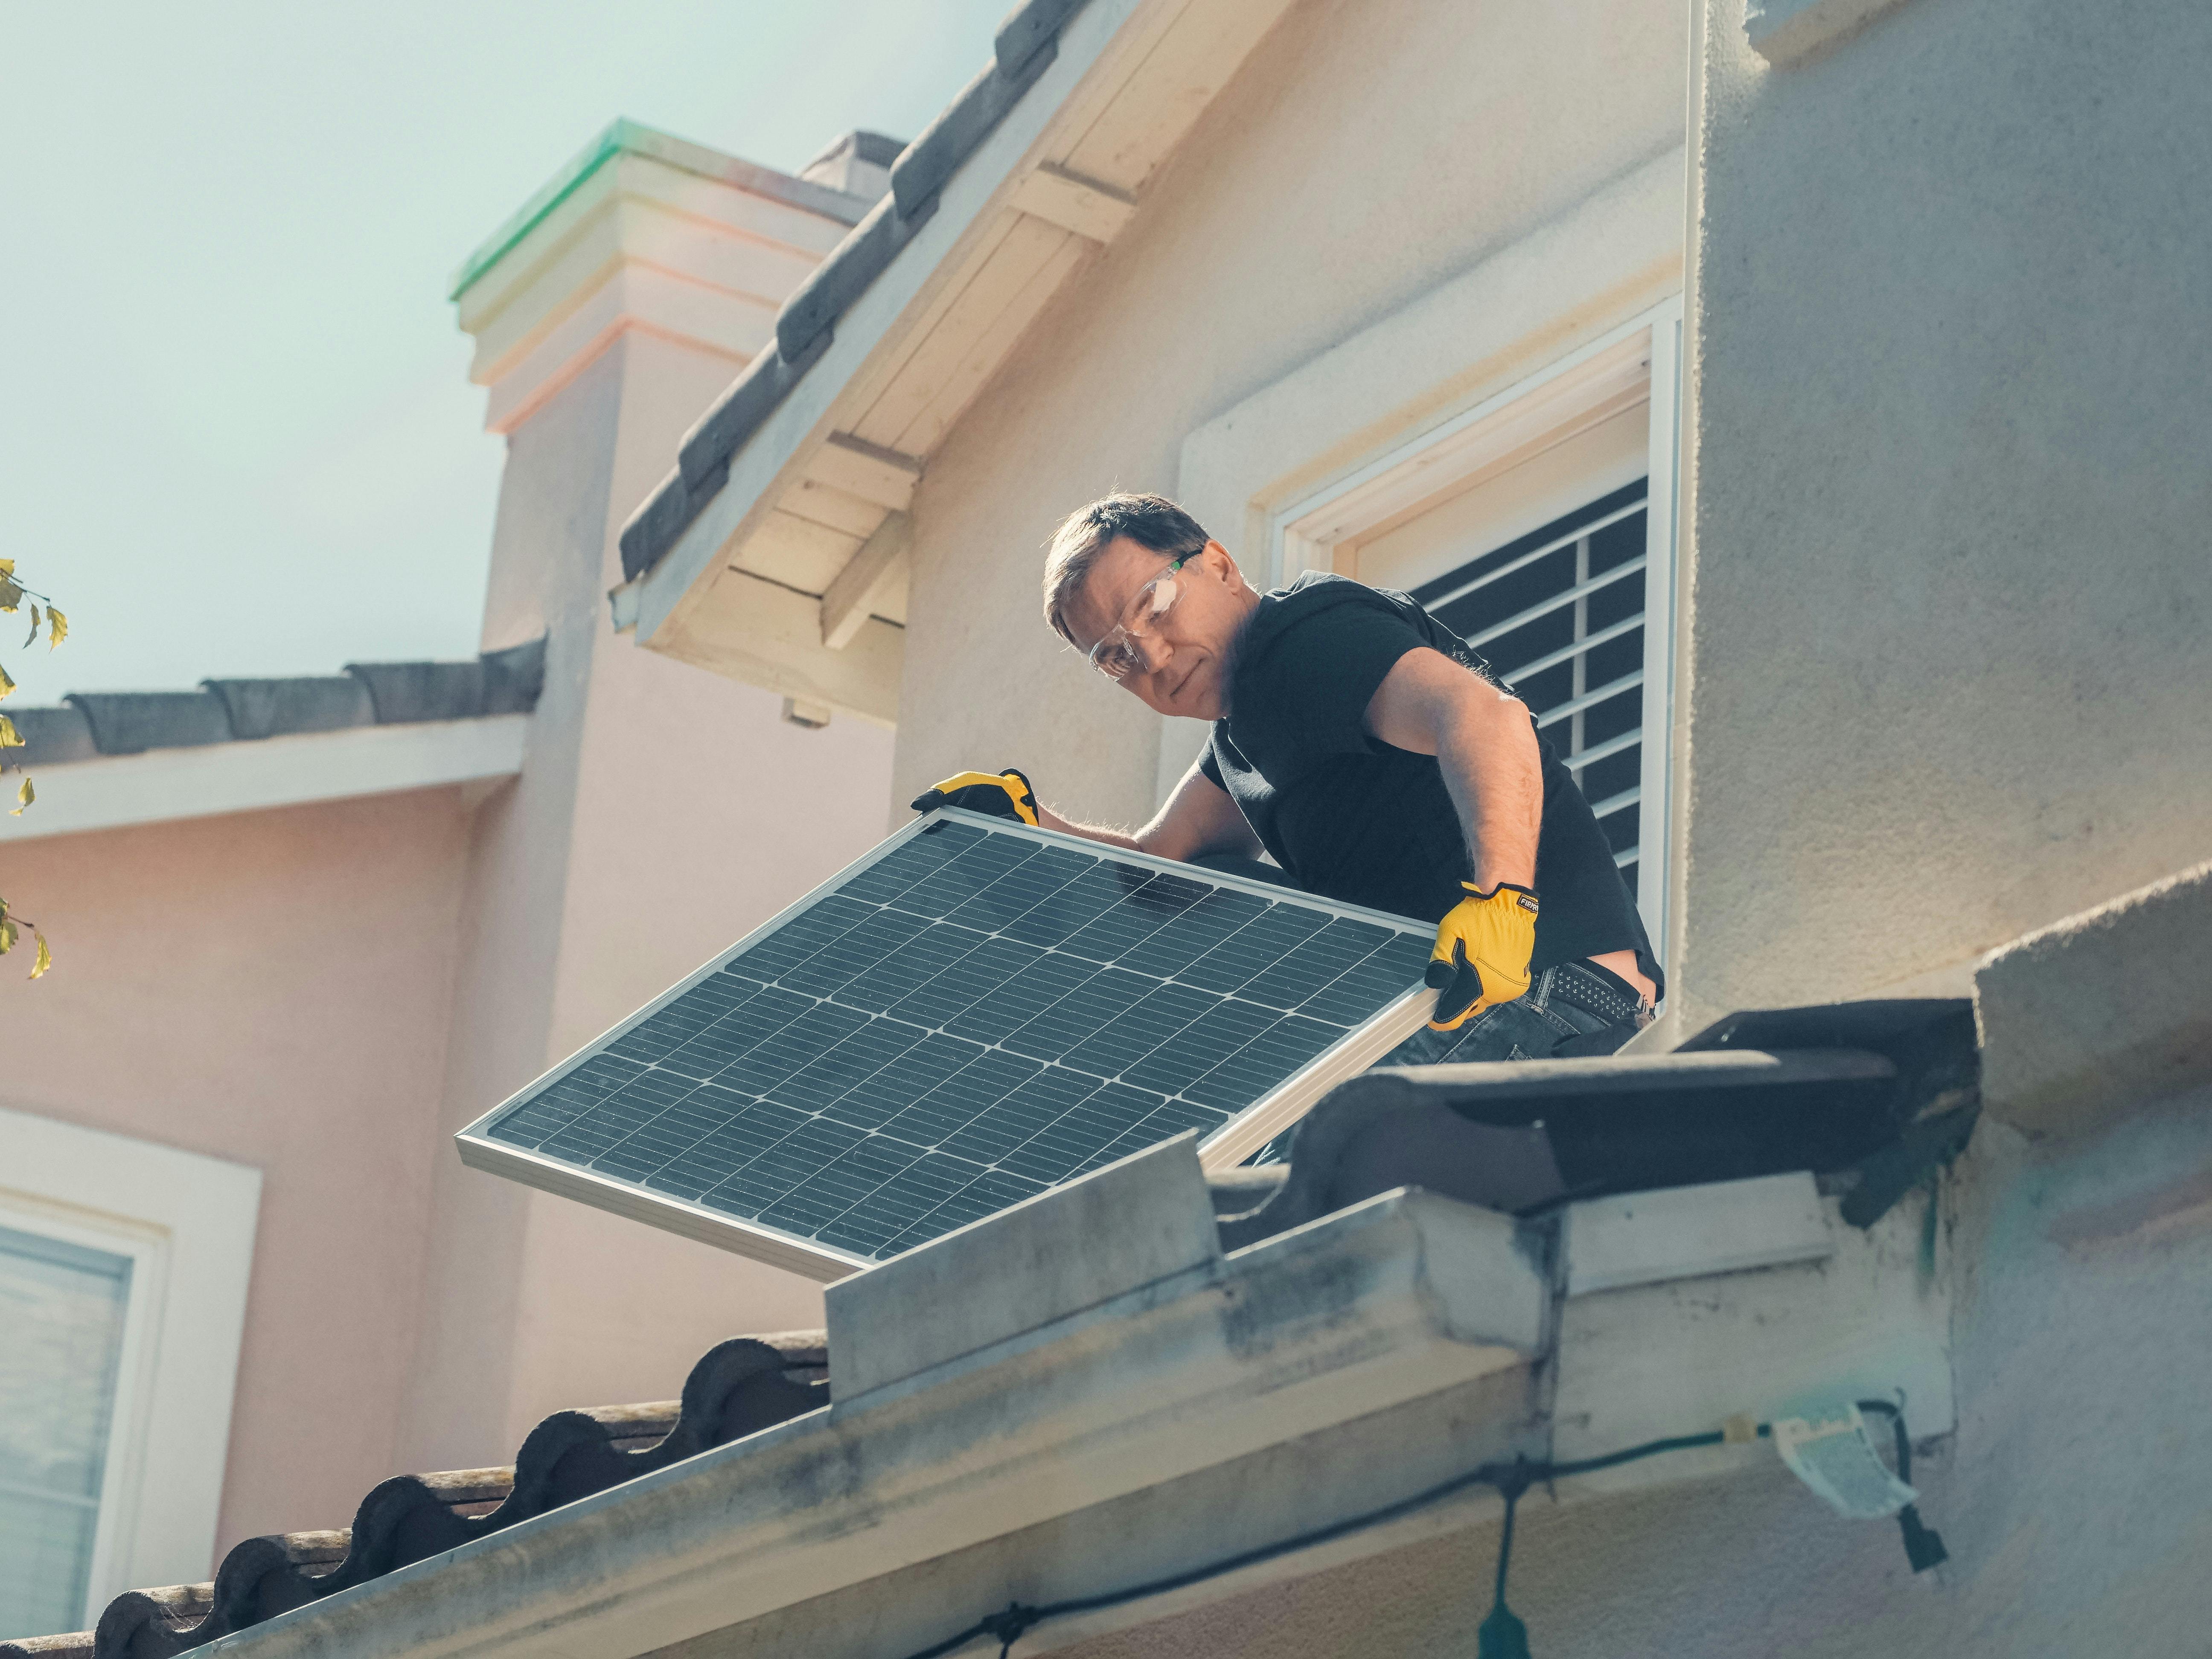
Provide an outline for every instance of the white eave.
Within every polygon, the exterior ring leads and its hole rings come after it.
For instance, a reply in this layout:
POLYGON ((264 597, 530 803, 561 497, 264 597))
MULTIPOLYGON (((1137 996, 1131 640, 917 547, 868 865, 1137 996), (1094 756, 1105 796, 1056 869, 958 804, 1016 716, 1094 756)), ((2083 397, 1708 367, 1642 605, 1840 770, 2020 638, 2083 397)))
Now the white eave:
POLYGON ((731 459, 727 481, 635 587, 638 641, 666 654, 887 723, 896 718, 902 635, 906 580, 903 512, 929 458, 1068 276, 1141 211, 1143 188, 1287 5, 1289 0, 1090 0, 1061 27, 1053 63, 944 184, 934 212, 872 283, 836 319, 829 347, 731 459))
POLYGON ((37 769, 38 800, 20 817, 0 816, 0 840, 15 841, 500 779, 520 771, 531 716, 512 714, 465 719, 361 726, 325 732, 291 734, 42 765, 37 769))
MULTIPOLYGON (((562 1653, 568 1659, 625 1659, 716 1632, 731 1651, 826 1652, 899 1659, 1006 1605, 1109 1595, 1357 1519, 1486 1462, 1580 1457, 1840 1398, 1907 1392, 1917 1437, 1950 1431, 1948 1262, 1923 1272, 1922 1194, 1864 1232, 1845 1225, 1802 1175, 1678 1194, 1639 1218, 1636 1200, 1613 1200, 1553 1230, 1419 1192, 1395 1191, 1224 1257, 1189 1137, 1138 1156, 830 1289, 834 1405, 301 1609, 219 1644, 258 1659, 562 1653)), ((1434 1504, 1162 1595, 1042 1626, 1022 1640, 1034 1652, 1495 1517, 1498 1500, 1473 1487, 1434 1504)), ((1754 1443, 1708 1446, 1558 1483, 1564 1501, 1727 1473, 1774 1455, 1754 1443)))

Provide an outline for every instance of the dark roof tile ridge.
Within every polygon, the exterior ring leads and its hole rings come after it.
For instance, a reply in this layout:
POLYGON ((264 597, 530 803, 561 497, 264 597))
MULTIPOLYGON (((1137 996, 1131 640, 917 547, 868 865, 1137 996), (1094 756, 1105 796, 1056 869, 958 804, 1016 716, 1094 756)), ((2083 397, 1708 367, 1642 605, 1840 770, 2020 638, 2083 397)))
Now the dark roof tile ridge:
POLYGON ((9 710, 27 745, 9 759, 26 767, 306 733, 326 732, 373 725, 531 712, 542 691, 548 635, 534 639, 468 659, 352 664, 334 676, 210 677, 195 689, 66 693, 61 704, 9 710))
POLYGON ((731 459, 773 414, 830 343, 836 322, 894 260, 934 213, 943 186, 1021 100, 1056 58, 1060 31, 1086 0, 1027 0, 1007 17, 996 34, 992 60, 890 164, 890 190, 785 301, 777 316, 775 346, 757 356, 681 441, 678 464, 624 523, 618 538, 625 580, 636 580, 656 565, 726 483, 731 459))
MULTIPOLYGON (((826 1338, 819 1330, 733 1338, 710 1349, 691 1369, 679 1401, 559 1412, 538 1423, 524 1440, 513 1466, 398 1476, 378 1484, 362 1498, 350 1528, 267 1535, 246 1540, 227 1553, 210 1583, 128 1592, 110 1602, 89 1638, 91 1659, 166 1659, 545 1512, 829 1404, 826 1338)), ((43 1649, 0 1640, 0 1659, 28 1659, 63 1652, 83 1659, 83 1649, 56 1637, 43 1649)))

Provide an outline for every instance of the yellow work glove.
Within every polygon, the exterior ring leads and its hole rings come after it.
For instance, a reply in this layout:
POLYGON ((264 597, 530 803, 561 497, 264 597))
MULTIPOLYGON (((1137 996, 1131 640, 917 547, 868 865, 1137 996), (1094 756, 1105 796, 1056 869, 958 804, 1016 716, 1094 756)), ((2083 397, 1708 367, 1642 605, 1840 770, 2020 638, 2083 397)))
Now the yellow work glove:
POLYGON ((1453 1031, 1484 1009, 1518 999, 1530 988, 1529 966, 1539 906, 1537 895, 1527 888, 1501 882, 1486 892, 1462 881, 1468 895, 1440 922, 1431 961, 1425 974, 1425 983, 1438 991, 1429 1029, 1453 1031))
POLYGON ((911 802, 911 810, 925 813, 945 805, 986 814, 1015 819, 1032 826, 1039 824, 1033 791, 1027 777, 1018 769, 1009 769, 998 775, 966 771, 939 782, 911 802))

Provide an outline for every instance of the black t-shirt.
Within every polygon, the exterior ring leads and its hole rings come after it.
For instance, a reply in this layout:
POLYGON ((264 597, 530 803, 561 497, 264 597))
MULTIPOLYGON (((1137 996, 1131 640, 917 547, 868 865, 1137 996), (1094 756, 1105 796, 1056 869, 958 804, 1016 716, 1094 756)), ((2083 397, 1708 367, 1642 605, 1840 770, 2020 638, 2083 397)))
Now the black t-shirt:
MULTIPOLYGON (((1237 639, 1230 687, 1230 715, 1215 722, 1200 770, 1235 799, 1263 846, 1304 890, 1419 920, 1437 921, 1465 896, 1459 884, 1471 875, 1471 859, 1437 758, 1387 745, 1365 729, 1366 708, 1392 667, 1407 652, 1426 645, 1496 681, 1485 662, 1409 597, 1327 573, 1306 573, 1287 588, 1263 595, 1237 639)), ((1571 775, 1540 731, 1544 793, 1534 884, 1541 900, 1531 969, 1632 948, 1644 974, 1664 987, 1644 927, 1602 830, 1571 775)))

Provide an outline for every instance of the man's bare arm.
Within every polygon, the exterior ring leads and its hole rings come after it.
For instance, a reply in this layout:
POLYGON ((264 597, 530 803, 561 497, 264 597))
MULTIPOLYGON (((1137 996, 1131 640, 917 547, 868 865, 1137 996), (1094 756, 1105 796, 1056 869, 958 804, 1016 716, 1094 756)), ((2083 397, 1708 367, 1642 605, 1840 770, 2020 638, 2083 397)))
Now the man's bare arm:
POLYGON ((1436 756, 1471 854, 1474 886, 1487 890, 1502 881, 1533 889, 1543 799, 1540 751, 1526 705, 1442 653, 1421 647, 1400 658, 1370 701, 1365 723, 1374 737, 1401 750, 1436 756))
POLYGON ((1211 853, 1231 853, 1256 857, 1261 848, 1232 797, 1206 776, 1195 762, 1153 820, 1134 833, 1068 821, 1039 804, 1037 809, 1042 826, 1160 858, 1184 860, 1211 853))

